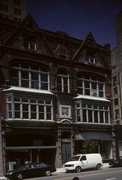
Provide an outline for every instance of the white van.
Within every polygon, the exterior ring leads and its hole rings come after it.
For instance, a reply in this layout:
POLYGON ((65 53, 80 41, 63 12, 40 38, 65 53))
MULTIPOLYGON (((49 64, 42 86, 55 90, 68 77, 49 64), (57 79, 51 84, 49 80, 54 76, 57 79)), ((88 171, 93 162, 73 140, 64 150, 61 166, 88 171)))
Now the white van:
POLYGON ((65 167, 66 172, 71 171, 73 171, 80 172, 81 170, 93 168, 98 169, 100 169, 102 165, 102 158, 100 154, 98 153, 94 153, 92 154, 82 154, 74 155, 70 161, 64 164, 64 169, 65 167))

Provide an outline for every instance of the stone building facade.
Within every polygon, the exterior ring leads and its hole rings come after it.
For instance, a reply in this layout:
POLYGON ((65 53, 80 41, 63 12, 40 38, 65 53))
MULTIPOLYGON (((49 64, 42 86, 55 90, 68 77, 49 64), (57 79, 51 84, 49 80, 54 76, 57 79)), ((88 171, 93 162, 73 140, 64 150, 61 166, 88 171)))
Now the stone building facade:
POLYGON ((83 40, 76 39, 63 32, 52 32, 42 29, 40 29, 30 14, 25 17, 22 23, 17 23, 10 20, 0 19, 0 30, 1 34, 0 57, 0 108, 2 128, 0 143, 3 143, 2 148, 1 158, 5 157, 0 162, 4 167, 4 171, 13 169, 16 166, 29 161, 43 161, 51 163, 55 163, 56 167, 61 167, 63 163, 69 160, 73 154, 84 152, 83 145, 84 142, 89 139, 98 141, 99 145, 96 151, 101 153, 103 159, 110 159, 112 156, 111 121, 111 79, 110 56, 110 50, 108 45, 102 46, 97 43, 93 37, 92 33, 88 33, 87 37, 83 40))
POLYGON ((122 12, 118 13, 115 20, 116 24, 116 31, 117 47, 114 48, 111 53, 111 58, 112 76, 112 90, 113 88, 112 95, 113 99, 112 103, 113 109, 113 123, 115 127, 113 132, 116 138, 117 142, 117 148, 115 145, 115 152, 114 156, 117 158, 120 157, 121 159, 122 155, 122 138, 121 134, 122 128, 122 12))

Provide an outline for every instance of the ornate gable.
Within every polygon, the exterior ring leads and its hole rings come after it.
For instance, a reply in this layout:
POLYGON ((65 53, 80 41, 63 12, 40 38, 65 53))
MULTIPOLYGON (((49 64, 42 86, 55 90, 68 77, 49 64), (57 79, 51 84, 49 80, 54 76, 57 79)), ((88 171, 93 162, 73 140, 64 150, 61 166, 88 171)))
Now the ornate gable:
POLYGON ((89 66, 93 65, 99 67, 105 68, 107 66, 108 68, 108 64, 106 60, 104 55, 101 52, 100 46, 98 45, 94 39, 93 35, 90 33, 92 32, 90 32, 84 41, 83 41, 78 49, 75 54, 73 60, 79 62, 84 63, 82 64, 91 65, 89 66))
POLYGON ((45 37, 44 33, 45 32, 40 29, 39 29, 37 24, 36 24, 34 20, 30 14, 29 13, 20 25, 12 34, 7 40, 5 43, 6 46, 8 46, 19 49, 24 50, 32 50, 41 54, 45 54, 52 55, 53 53, 50 48, 48 42, 45 37))

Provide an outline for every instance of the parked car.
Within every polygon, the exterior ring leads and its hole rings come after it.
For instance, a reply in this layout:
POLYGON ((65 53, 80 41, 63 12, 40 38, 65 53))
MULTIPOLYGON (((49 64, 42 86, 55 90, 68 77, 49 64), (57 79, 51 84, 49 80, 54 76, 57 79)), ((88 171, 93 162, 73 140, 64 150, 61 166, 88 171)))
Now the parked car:
POLYGON ((64 169, 65 167, 66 172, 71 171, 80 172, 81 170, 93 168, 98 169, 100 169, 102 165, 102 158, 100 154, 98 153, 93 153, 91 154, 80 154, 73 156, 71 160, 68 162, 64 164, 64 169))
POLYGON ((42 175, 50 176, 52 172, 55 172, 56 170, 55 166, 54 165, 50 165, 45 163, 40 162, 38 163, 29 163, 24 165, 18 169, 16 169, 12 171, 7 173, 6 176, 8 178, 14 180, 12 179, 22 180, 24 178, 35 177, 44 176, 42 175))
POLYGON ((119 160, 111 160, 109 163, 110 167, 122 167, 122 159, 117 159, 119 160))

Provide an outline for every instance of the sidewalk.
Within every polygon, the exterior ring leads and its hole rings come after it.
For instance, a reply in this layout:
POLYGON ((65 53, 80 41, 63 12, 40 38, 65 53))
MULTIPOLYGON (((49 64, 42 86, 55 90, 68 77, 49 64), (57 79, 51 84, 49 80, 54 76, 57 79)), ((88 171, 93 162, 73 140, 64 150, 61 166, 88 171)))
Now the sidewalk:
MULTIPOLYGON (((58 172, 61 173, 65 172, 65 170, 62 166, 62 168, 57 168, 57 172, 56 170, 57 174, 58 172)), ((108 168, 109 166, 109 164, 108 163, 104 163, 101 169, 108 168)))

